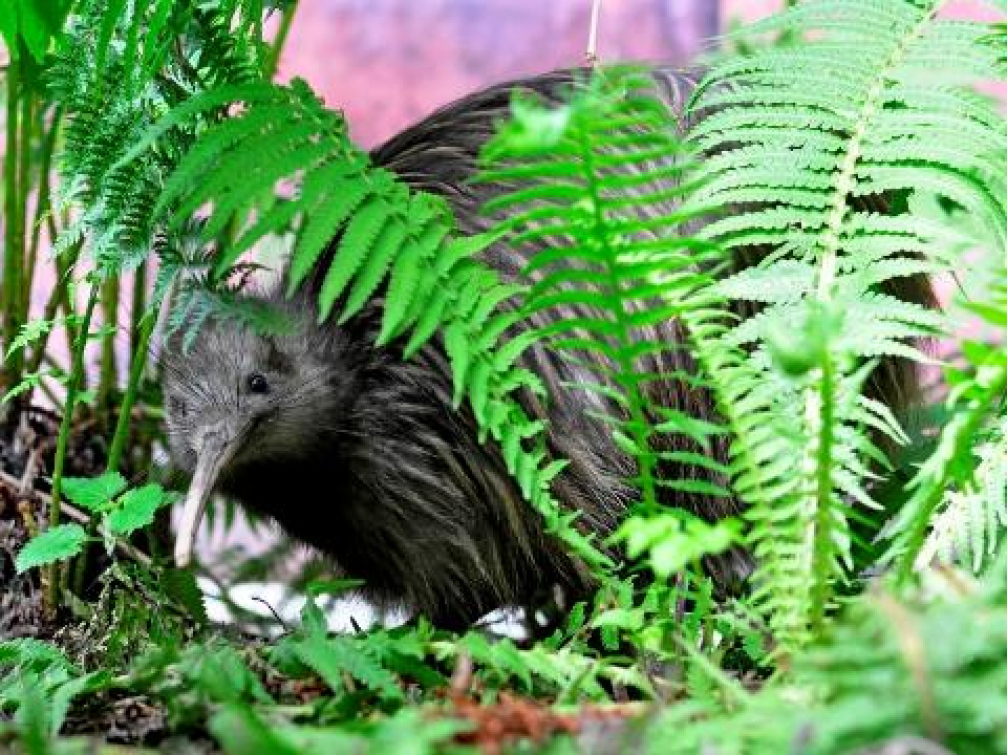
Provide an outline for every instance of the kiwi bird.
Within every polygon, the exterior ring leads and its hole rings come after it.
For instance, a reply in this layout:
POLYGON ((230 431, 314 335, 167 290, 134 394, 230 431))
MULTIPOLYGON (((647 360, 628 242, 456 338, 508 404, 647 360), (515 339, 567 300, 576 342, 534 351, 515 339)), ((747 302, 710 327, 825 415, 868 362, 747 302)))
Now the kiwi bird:
MULTIPOLYGON (((262 297, 285 312, 294 325, 288 334, 266 336, 227 322, 205 325, 188 353, 169 342, 162 358, 169 447, 175 464, 192 476, 177 537, 176 559, 182 566, 190 559, 197 528, 211 492, 218 491, 278 523, 288 534, 331 556, 347 575, 365 580, 364 594, 379 604, 396 604, 429 617, 437 626, 460 630, 500 606, 531 606, 558 591, 568 603, 585 597, 593 585, 590 573, 545 532, 539 517, 521 496, 493 442, 479 443, 475 418, 464 408, 452 409, 451 370, 441 343, 433 339, 412 360, 402 360, 401 345, 375 346, 381 310, 377 299, 346 324, 316 323, 315 280, 289 300, 278 290, 262 297)), ((522 88, 555 103, 572 82, 572 72, 561 71, 490 87, 447 106, 373 150, 371 158, 414 188, 445 196, 465 234, 486 230, 494 221, 479 210, 503 186, 471 182, 480 149, 508 113, 512 91, 522 88)), ((527 396, 525 410, 548 421, 548 451, 570 463, 553 484, 560 503, 580 513, 580 526, 603 537, 613 531, 632 499, 633 462, 613 442, 609 428, 595 416, 597 396, 575 388, 577 383, 605 383, 604 372, 561 357, 541 343, 525 353, 523 365, 537 373, 550 391, 548 404, 527 396)), ((713 417, 711 397, 670 377, 692 367, 679 349, 652 355, 646 371, 670 376, 654 384, 651 399, 697 416, 713 417)), ((911 366, 892 360, 876 373, 871 391, 898 409, 914 391, 911 366)), ((654 72, 655 90, 685 129, 681 108, 694 83, 689 74, 660 69, 654 72)), ((533 250, 511 248, 503 240, 481 254, 504 279, 518 279, 533 250)), ((668 492, 667 504, 686 507, 711 520, 736 510, 735 501, 668 492)), ((902 298, 930 302, 927 281, 916 279, 895 285, 902 298)), ((723 579, 744 574, 746 557, 738 553, 719 563, 723 579)), ((674 342, 682 336, 674 320, 656 326, 656 337, 674 342)))

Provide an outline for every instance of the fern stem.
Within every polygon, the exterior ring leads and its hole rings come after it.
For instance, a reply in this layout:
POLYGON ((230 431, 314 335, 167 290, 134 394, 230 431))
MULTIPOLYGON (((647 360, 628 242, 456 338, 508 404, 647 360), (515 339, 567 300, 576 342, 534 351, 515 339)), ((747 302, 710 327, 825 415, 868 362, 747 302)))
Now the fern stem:
MULTIPOLYGON (((28 197, 31 191, 31 183, 30 179, 34 130, 34 103, 27 75, 23 75, 20 96, 21 109, 19 126, 20 130, 19 154, 18 201, 17 215, 18 247, 17 320, 19 326, 27 321, 30 304, 31 280, 26 274, 27 268, 26 224, 28 217, 28 197)), ((24 352, 19 351, 16 364, 19 375, 23 374, 24 352)), ((25 72, 29 70, 30 63, 25 63, 25 72)))
POLYGON ((115 347, 115 337, 117 333, 120 289, 118 276, 110 275, 102 285, 101 305, 103 330, 101 349, 99 379, 97 391, 99 422, 106 428, 112 410, 117 379, 115 347))
MULTIPOLYGON (((814 465, 814 491, 810 498, 813 503, 813 528, 809 534, 808 555, 811 583, 809 617, 812 630, 815 635, 822 631, 829 596, 834 532, 833 509, 835 501, 832 477, 832 451, 835 417, 834 404, 835 378, 828 345, 826 343, 817 386, 809 387, 805 393, 805 417, 810 436, 816 436, 816 452, 809 462, 814 465)), ((815 299, 823 304, 832 301, 838 270, 842 230, 857 181, 856 174, 866 135, 880 108, 889 78, 885 72, 899 67, 908 48, 918 39, 936 11, 934 6, 892 51, 868 90, 857 118, 834 183, 834 196, 822 242, 823 248, 818 274, 815 299)))
POLYGON ((859 114, 834 183, 835 187, 833 205, 830 211, 823 239, 823 252, 817 286, 817 299, 824 301, 830 300, 838 268, 839 247, 843 224, 846 219, 849 200, 856 186, 856 168, 861 156, 864 138, 878 111, 889 79, 885 71, 897 69, 911 44, 918 39, 932 19, 941 2, 933 4, 930 11, 924 14, 917 25, 892 52, 881 68, 868 91, 859 114))
POLYGON ((275 76, 277 71, 281 54, 287 40, 289 32, 291 28, 294 16, 299 5, 298 3, 293 3, 282 12, 280 23, 275 40, 270 48, 265 67, 265 76, 267 80, 271 80, 275 76))
POLYGON ((145 317, 147 304, 148 270, 148 263, 145 259, 137 268, 134 273, 133 280, 129 337, 129 349, 131 369, 141 338, 141 329, 145 317))
POLYGON ((597 179, 597 170, 589 141, 589 135, 581 131, 578 141, 586 192, 591 199, 593 237, 598 240, 604 255, 605 274, 607 278, 607 296, 618 303, 613 309, 617 325, 619 342, 615 357, 618 372, 616 379, 627 393, 629 416, 629 428, 638 452, 639 482, 644 506, 658 506, 654 476, 654 456, 651 450, 649 426, 644 410, 644 403, 639 387, 638 372, 630 355, 633 344, 630 322, 624 309, 622 289, 617 272, 619 252, 610 245, 609 240, 613 234, 609 228, 602 204, 603 199, 597 179))
MULTIPOLYGON (((16 338, 19 326, 21 271, 23 260, 23 233, 19 211, 19 181, 18 160, 23 160, 29 146, 19 142, 19 121, 18 100, 24 88, 21 75, 21 64, 26 53, 23 49, 20 56, 12 55, 7 69, 6 144, 4 171, 5 235, 3 294, 4 342, 9 345, 16 338)), ((19 383, 21 378, 21 358, 18 352, 4 360, 4 373, 7 390, 19 383)))
POLYGON ((118 469, 129 430, 132 408, 135 403, 138 387, 146 367, 149 342, 157 319, 154 312, 146 312, 141 319, 137 343, 133 351, 131 369, 128 383, 119 408, 117 423, 111 443, 107 463, 107 471, 114 471, 118 469))
MULTIPOLYGON (((58 436, 53 466, 51 495, 47 528, 58 525, 61 513, 61 500, 63 473, 75 406, 83 377, 85 352, 92 318, 101 290, 101 282, 96 273, 91 285, 87 306, 75 345, 65 405, 58 436)), ((47 600, 50 610, 54 611, 58 607, 59 597, 59 564, 55 562, 49 566, 47 600)))
POLYGON ((816 477, 815 507, 811 549, 812 554, 811 565, 810 617, 813 634, 817 637, 823 629, 829 594, 829 579, 833 554, 832 519, 835 497, 833 493, 832 464, 832 450, 834 438, 834 425, 836 421, 834 401, 835 382, 832 361, 826 348, 820 368, 819 388, 815 393, 818 412, 817 422, 818 434, 814 460, 816 477))
MULTIPOLYGON (((56 139, 59 131, 61 116, 61 109, 57 106, 53 112, 51 125, 45 130, 44 115, 41 129, 45 131, 39 168, 39 185, 38 194, 32 227, 32 233, 26 277, 30 286, 34 279, 41 236, 42 225, 51 213, 51 199, 52 193, 50 177, 52 162, 56 139)), ((54 236, 50 238, 50 243, 56 240, 54 236)))

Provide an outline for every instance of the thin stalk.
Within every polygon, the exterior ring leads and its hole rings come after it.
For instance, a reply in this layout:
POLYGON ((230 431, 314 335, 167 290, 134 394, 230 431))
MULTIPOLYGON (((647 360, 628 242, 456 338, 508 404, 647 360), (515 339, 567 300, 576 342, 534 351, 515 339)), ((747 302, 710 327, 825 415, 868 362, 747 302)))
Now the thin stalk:
MULTIPOLYGON (((629 416, 628 426, 638 451, 639 481, 643 503, 647 506, 657 505, 654 455, 650 443, 651 428, 644 411, 644 399, 640 389, 639 373, 627 346, 631 341, 632 325, 621 301, 614 311, 620 344, 614 359, 618 372, 616 379, 622 389, 626 391, 629 416)), ((592 200, 593 216, 592 222, 604 256, 610 296, 617 297, 623 288, 616 269, 618 262, 618 251, 609 244, 608 223, 604 213, 601 187, 597 184, 598 171, 591 148, 583 145, 582 139, 581 155, 585 187, 592 200)))
MULTIPOLYGON (((61 110, 58 106, 54 111, 51 124, 45 135, 42 145, 42 151, 39 172, 39 189, 32 229, 32 233, 27 270, 27 281, 33 281, 36 267, 42 227, 46 220, 51 217, 51 191, 50 178, 52 159, 61 119, 61 110)), ((50 223, 50 243, 55 242, 54 227, 50 223)), ((42 128, 44 131, 44 112, 42 118, 42 128)))
POLYGON ((830 357, 826 349, 820 368, 820 379, 816 402, 818 428, 817 451, 815 455, 816 486, 811 568, 811 600, 810 613, 811 625, 814 636, 819 637, 823 631, 829 591, 829 579, 832 569, 832 519, 835 502, 832 477, 835 412, 834 402, 835 380, 830 357))
MULTIPOLYGON (((21 265, 23 261, 23 235, 19 232, 18 211, 19 204, 18 159, 25 146, 19 144, 19 121, 18 100, 22 86, 20 58, 12 58, 7 71, 6 134, 4 177, 5 244, 3 267, 3 334, 6 345, 12 343, 18 332, 19 293, 21 265)), ((17 353, 4 361, 4 373, 8 390, 20 381, 21 361, 17 353)))
MULTIPOLYGON (((48 524, 49 529, 59 524, 61 512, 60 507, 64 466, 75 407, 84 371, 84 358, 90 326, 102 287, 100 279, 96 277, 91 284, 87 306, 74 348, 72 365, 67 390, 66 401, 58 436, 52 475, 52 485, 48 524)), ((57 562, 50 565, 48 572, 49 579, 48 584, 47 601, 50 612, 55 612, 59 602, 59 566, 57 562)))
POLYGON ((58 286, 60 294, 60 303, 66 319, 65 329, 68 353, 73 353, 78 334, 76 327, 73 323, 76 315, 77 302, 75 297, 71 298, 70 276, 82 248, 80 241, 75 247, 73 258, 62 265, 57 257, 57 274, 59 278, 58 286))
MULTIPOLYGON (((83 243, 77 242, 68 252, 67 264, 62 264, 57 258, 56 263, 56 281, 44 308, 43 319, 48 320, 55 318, 57 310, 67 297, 67 270, 75 265, 83 243)), ((26 371, 32 373, 37 371, 41 365, 46 353, 50 333, 44 333, 37 341, 26 371)), ((64 325, 67 329, 70 349, 71 354, 73 350, 73 344, 76 338, 71 329, 71 325, 67 321, 64 325)))
POLYGON ((145 370, 149 343, 157 318, 155 312, 146 312, 141 319, 137 343, 133 351, 131 368, 127 386, 120 405, 118 417, 108 456, 107 467, 108 471, 114 471, 118 468, 129 431, 132 408, 135 402, 139 384, 145 370))
MULTIPOLYGON (((28 197, 31 192, 31 184, 30 180, 34 131, 34 101, 29 83, 29 68, 31 64, 23 60, 20 124, 18 195, 18 263, 19 267, 17 325, 27 322, 31 295, 31 277, 26 275, 27 269, 26 225, 28 217, 28 197)), ((22 351, 18 356, 17 367, 19 371, 23 371, 24 355, 22 351)))
POLYGON ((102 337, 99 379, 97 391, 98 409, 98 418, 103 428, 108 426, 107 422, 111 414, 117 382, 117 374, 115 348, 115 337, 117 331, 120 287, 118 276, 109 276, 103 284, 101 301, 102 321, 105 331, 102 337))
POLYGON ((141 336, 140 330, 145 316, 147 292, 147 275, 148 265, 145 259, 137 268, 134 274, 131 307, 131 316, 129 336, 130 359, 134 361, 137 351, 137 346, 141 336))
POLYGON ((586 64, 593 67, 598 63, 597 44, 602 2, 602 0, 592 0, 588 38, 585 55, 586 64))
POLYGON ((294 3, 282 12, 280 23, 274 42, 270 48, 265 66, 265 71, 267 79, 272 79, 276 74, 281 54, 287 40, 291 25, 299 3, 294 3))

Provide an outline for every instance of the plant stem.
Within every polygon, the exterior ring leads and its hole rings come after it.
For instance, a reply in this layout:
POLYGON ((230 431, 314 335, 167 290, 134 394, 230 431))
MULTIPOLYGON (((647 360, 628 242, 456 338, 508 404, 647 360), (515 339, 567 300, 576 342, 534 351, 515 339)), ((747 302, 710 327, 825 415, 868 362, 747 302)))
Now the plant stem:
MULTIPOLYGON (((26 277, 29 282, 33 282, 40 242, 42 224, 47 218, 51 217, 51 193, 50 178, 52 159, 61 119, 61 109, 57 106, 53 112, 51 125, 46 132, 42 147, 41 162, 39 168, 39 186, 38 195, 32 227, 32 233, 26 277)), ((50 244, 55 243, 55 237, 51 232, 54 227, 50 226, 50 244)), ((42 117, 42 127, 44 131, 45 120, 43 112, 42 117)))
POLYGON ((604 202, 598 180, 599 173, 595 165, 594 155, 590 146, 583 146, 587 135, 582 135, 580 139, 582 146, 580 150, 585 188, 592 201, 592 222, 596 238, 600 239, 609 290, 605 293, 609 298, 618 299, 618 306, 614 308, 615 322, 617 329, 617 351, 614 359, 617 370, 615 379, 621 389, 626 392, 629 419, 627 426, 637 450, 637 460, 639 467, 639 481, 642 503, 647 507, 658 506, 655 477, 655 456, 651 446, 652 429, 645 412, 644 398, 640 389, 641 378, 631 353, 633 342, 632 324, 623 304, 623 286, 618 275, 619 251, 608 243, 611 233, 603 206, 604 202))
MULTIPOLYGON (((3 328, 4 342, 9 345, 17 337, 20 294, 20 268, 23 261, 23 233, 19 230, 19 212, 18 159, 27 146, 19 143, 19 123, 18 100, 21 93, 21 57, 12 57, 7 70, 6 141, 4 170, 5 238, 3 288, 3 328)), ((19 354, 14 354, 4 361, 5 388, 10 389, 21 380, 21 358, 19 354)))
POLYGON ((265 71, 267 79, 272 79, 276 74, 281 54, 289 33, 295 13, 299 3, 294 3, 282 12, 280 24, 275 40, 269 51, 269 56, 266 62, 265 71))
MULTIPOLYGON (((27 322, 31 296, 31 278, 26 275, 26 224, 28 216, 28 197, 31 191, 30 176, 34 127, 33 100, 29 76, 31 64, 26 57, 22 62, 22 85, 20 95, 21 110, 19 126, 20 130, 17 222, 18 244, 18 299, 17 322, 18 326, 27 322)), ((17 369, 23 373, 24 352, 18 354, 17 369)))
POLYGON ((148 265, 145 259, 137 268, 134 273, 133 282, 129 339, 129 349, 130 359, 134 361, 141 335, 140 330, 145 316, 147 287, 147 273, 148 265))
POLYGON ((146 366, 149 342, 157 319, 155 312, 146 312, 141 319, 137 345, 133 349, 131 369, 127 386, 120 405, 117 423, 110 447, 107 463, 107 470, 115 471, 119 465, 126 440, 129 434, 131 411, 136 399, 137 391, 146 366))
POLYGON ((102 287, 101 305, 103 330, 97 400, 99 422, 103 428, 107 428, 114 400, 114 394, 117 383, 117 374, 115 352, 115 336, 117 331, 119 297, 120 289, 118 276, 108 276, 102 287))
POLYGON ((830 355, 826 348, 820 368, 821 374, 816 398, 818 433, 816 453, 816 482, 814 522, 812 541, 810 615, 812 631, 817 638, 823 630, 828 599, 830 576, 832 572, 833 530, 833 518, 835 502, 832 477, 835 412, 834 401, 835 383, 830 355))
POLYGON ((56 262, 58 281, 58 287, 60 295, 60 303, 67 319, 65 326, 68 353, 72 354, 76 343, 78 334, 75 322, 77 301, 75 296, 71 298, 70 277, 83 247, 83 242, 77 242, 72 257, 62 268, 58 257, 56 262))
MULTIPOLYGON (((68 301, 67 292, 67 270, 76 264, 82 245, 79 241, 69 250, 69 260, 65 266, 57 259, 55 264, 56 270, 56 281, 44 308, 43 319, 52 320, 56 315, 57 310, 64 300, 68 301)), ((36 372, 42 364, 47 348, 50 333, 43 333, 37 341, 27 368, 27 373, 36 372)), ((71 354, 75 340, 71 323, 66 322, 64 326, 67 330, 71 354)))
MULTIPOLYGON (((81 326, 76 340, 64 411, 59 431, 53 467, 51 497, 47 527, 51 528, 59 524, 63 473, 73 416, 84 369, 84 357, 92 318, 101 290, 101 280, 94 274, 87 305, 81 326)), ((55 612, 59 601, 59 566, 57 562, 50 565, 47 601, 50 611, 55 612)))

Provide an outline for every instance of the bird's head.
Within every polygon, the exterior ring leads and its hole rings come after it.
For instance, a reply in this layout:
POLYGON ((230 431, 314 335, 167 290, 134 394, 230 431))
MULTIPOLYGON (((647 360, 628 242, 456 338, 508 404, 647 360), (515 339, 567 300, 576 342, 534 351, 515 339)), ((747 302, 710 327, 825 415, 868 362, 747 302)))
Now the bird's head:
POLYGON ((210 496, 220 482, 257 463, 279 462, 308 453, 338 420, 351 389, 337 331, 317 328, 311 318, 290 317, 288 333, 267 336, 239 323, 224 321, 204 325, 188 349, 183 347, 181 336, 168 339, 162 356, 164 401, 169 449, 175 465, 192 476, 176 540, 175 559, 180 567, 191 561, 196 534, 210 496))

